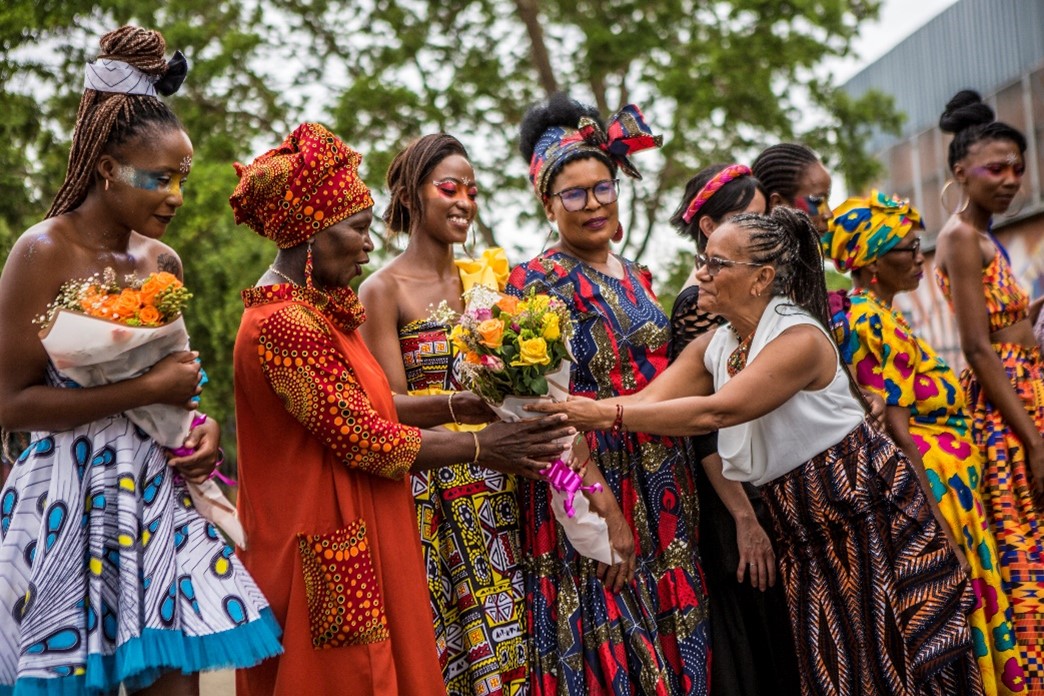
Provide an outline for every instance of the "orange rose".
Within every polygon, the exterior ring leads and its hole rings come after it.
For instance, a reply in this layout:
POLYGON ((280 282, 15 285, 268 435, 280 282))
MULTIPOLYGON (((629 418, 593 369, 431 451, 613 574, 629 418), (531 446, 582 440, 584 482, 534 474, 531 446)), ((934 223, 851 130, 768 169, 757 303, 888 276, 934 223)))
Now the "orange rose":
POLYGON ((116 298, 113 306, 113 310, 121 320, 131 318, 136 316, 142 304, 140 293, 136 290, 129 288, 124 288, 116 298))
POLYGON ((476 365, 481 365, 482 363, 481 358, 478 353, 471 351, 467 351, 464 356, 465 362, 476 365))
POLYGON ((138 313, 138 320, 144 325, 152 326, 160 324, 162 317, 158 309, 151 305, 145 305, 138 313))
POLYGON ((115 304, 119 296, 115 295, 105 295, 100 300, 92 314, 94 316, 102 317, 108 319, 118 319, 119 315, 115 308, 115 304))
POLYGON ((174 275, 168 272, 159 272, 149 276, 143 284, 140 290, 142 301, 145 304, 154 303, 156 297, 161 294, 169 288, 179 286, 181 283, 174 275))
POLYGON ((492 349, 496 349, 500 347, 503 341, 504 321, 497 319, 489 319, 479 323, 476 329, 480 336, 480 343, 485 346, 492 349))
POLYGON ((503 312, 513 314, 516 312, 519 301, 517 297, 508 295, 501 295, 500 299, 496 302, 496 306, 503 312))

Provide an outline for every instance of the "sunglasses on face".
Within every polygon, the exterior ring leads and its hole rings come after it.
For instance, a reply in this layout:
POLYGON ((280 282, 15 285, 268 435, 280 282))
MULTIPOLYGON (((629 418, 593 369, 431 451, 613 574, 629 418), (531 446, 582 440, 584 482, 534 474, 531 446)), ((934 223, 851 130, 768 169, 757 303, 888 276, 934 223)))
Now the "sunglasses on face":
POLYGON ((921 251, 921 240, 917 239, 910 245, 906 247, 895 247, 884 253, 883 255, 903 253, 910 253, 912 258, 915 258, 921 251))
POLYGON ((575 212, 582 210, 587 204, 589 191, 600 205, 608 205, 618 200, 618 179, 607 179, 596 182, 592 187, 572 187, 564 189, 551 195, 558 197, 566 211, 575 212))
POLYGON ((695 257, 696 268, 706 268, 708 275, 712 278, 716 277, 723 268, 729 268, 737 266, 759 267, 763 265, 758 263, 732 260, 722 258, 715 256, 708 256, 699 252, 695 257))
POLYGON ((436 189, 443 197, 451 199, 464 195, 472 201, 476 200, 479 192, 477 186, 473 184, 467 184, 455 179, 447 178, 449 179, 436 180, 432 182, 436 189))

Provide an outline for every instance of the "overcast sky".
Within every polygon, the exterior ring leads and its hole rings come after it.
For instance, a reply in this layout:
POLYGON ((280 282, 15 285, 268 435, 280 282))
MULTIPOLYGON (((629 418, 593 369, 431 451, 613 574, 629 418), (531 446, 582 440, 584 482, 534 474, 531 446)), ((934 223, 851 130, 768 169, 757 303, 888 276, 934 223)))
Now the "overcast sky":
POLYGON ((860 29, 859 36, 854 43, 856 58, 834 62, 829 65, 840 83, 846 81, 864 67, 879 58, 900 42, 944 10, 954 4, 958 0, 884 0, 881 7, 880 15, 877 21, 865 23, 860 29))

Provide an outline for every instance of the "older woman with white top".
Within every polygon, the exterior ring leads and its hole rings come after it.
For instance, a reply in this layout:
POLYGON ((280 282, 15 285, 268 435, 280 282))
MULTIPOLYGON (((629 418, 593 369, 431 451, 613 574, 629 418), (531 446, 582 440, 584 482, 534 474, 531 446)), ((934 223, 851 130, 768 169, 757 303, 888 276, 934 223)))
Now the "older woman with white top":
POLYGON ((853 387, 828 328, 827 303, 818 233, 807 216, 782 206, 767 216, 742 214, 714 231, 699 262, 700 309, 725 317, 729 323, 694 340, 665 372, 637 394, 598 401, 579 399, 534 409, 568 413, 571 424, 582 430, 612 428, 666 435, 692 435, 717 430, 724 476, 761 486, 779 544, 780 562, 804 694, 979 694, 982 687, 965 616, 973 595, 943 532, 933 516, 911 464, 893 442, 874 427, 853 387))

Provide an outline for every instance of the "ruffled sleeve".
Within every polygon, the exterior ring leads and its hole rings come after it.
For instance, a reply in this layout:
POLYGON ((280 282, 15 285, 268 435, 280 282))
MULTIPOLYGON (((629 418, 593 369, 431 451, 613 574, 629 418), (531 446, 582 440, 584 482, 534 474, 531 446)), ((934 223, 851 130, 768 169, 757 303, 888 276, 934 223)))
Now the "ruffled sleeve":
POLYGON ((258 351, 263 374, 274 392, 279 396, 288 412, 348 466, 372 474, 392 479, 402 479, 416 459, 421 441, 419 430, 381 417, 375 410, 349 362, 337 345, 332 329, 319 312, 308 306, 292 304, 273 314, 261 324, 258 351))

